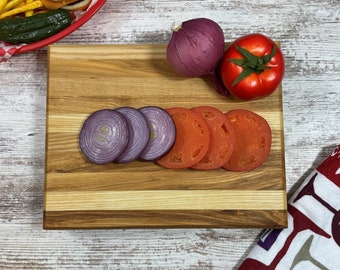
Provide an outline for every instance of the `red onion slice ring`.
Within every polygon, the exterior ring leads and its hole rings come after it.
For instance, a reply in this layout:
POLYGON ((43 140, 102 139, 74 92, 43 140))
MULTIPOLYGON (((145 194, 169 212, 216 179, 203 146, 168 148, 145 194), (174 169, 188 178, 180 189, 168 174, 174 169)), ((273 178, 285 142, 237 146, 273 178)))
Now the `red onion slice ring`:
POLYGON ((150 136, 150 132, 147 121, 142 113, 138 110, 134 108, 130 107, 121 107, 115 110, 123 115, 126 119, 128 124, 129 134, 129 140, 128 144, 126 148, 123 152, 114 162, 121 163, 125 163, 130 162, 137 159, 148 144, 150 136))
POLYGON ((85 157, 91 162, 97 164, 105 164, 113 161, 124 151, 128 144, 129 131, 127 122, 123 115, 116 111, 108 109, 104 109, 92 113, 85 121, 80 132, 79 141, 80 148, 85 157))
POLYGON ((154 161, 160 158, 166 154, 170 150, 173 145, 175 141, 176 131, 175 125, 169 113, 165 110, 159 107, 155 106, 146 106, 139 109, 143 114, 147 121, 150 131, 150 139, 146 147, 140 156, 139 159, 146 161, 154 161))

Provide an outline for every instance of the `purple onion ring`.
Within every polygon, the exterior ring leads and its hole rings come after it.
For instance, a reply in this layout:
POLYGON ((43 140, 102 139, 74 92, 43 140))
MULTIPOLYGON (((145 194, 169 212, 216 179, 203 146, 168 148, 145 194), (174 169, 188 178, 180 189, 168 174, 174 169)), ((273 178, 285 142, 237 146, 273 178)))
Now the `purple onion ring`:
POLYGON ((121 163, 125 163, 130 162, 138 158, 144 149, 149 141, 150 133, 149 129, 148 124, 143 114, 138 110, 134 108, 130 107, 121 107, 115 110, 123 115, 126 119, 128 124, 129 134, 129 140, 128 144, 126 148, 123 152, 114 162, 121 163))
POLYGON ((175 141, 176 134, 176 130, 175 125, 172 118, 169 113, 165 110, 159 107, 155 106, 146 106, 139 109, 142 112, 148 123, 150 131, 150 139, 146 147, 140 156, 139 159, 146 161, 154 161, 160 158, 166 154, 170 150, 173 145, 175 141))
POLYGON ((127 122, 123 115, 116 111, 108 109, 102 109, 104 110, 99 110, 91 114, 84 122, 79 135, 79 142, 80 148, 85 157, 91 162, 97 164, 105 164, 113 161, 124 151, 128 144, 129 131, 127 122))

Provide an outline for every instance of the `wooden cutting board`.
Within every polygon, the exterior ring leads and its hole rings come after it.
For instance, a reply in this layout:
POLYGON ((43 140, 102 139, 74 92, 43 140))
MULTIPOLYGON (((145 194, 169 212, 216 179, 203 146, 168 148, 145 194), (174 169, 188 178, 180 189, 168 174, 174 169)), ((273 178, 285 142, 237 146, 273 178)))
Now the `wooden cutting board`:
POLYGON ((287 226, 287 209, 284 164, 284 155, 281 86, 269 98, 248 102, 238 102, 218 94, 214 91, 209 78, 183 78, 175 74, 168 65, 165 57, 166 45, 51 45, 49 49, 47 109, 44 215, 44 229, 103 228, 154 228, 197 227, 234 228, 246 227, 269 228, 281 228, 287 226), (86 117, 95 110, 124 106, 141 107, 148 105, 155 105, 165 108, 173 106, 183 106, 189 108, 200 105, 210 105, 225 111, 236 108, 242 108, 252 110, 263 116, 269 123, 273 132, 273 142, 270 156, 263 166, 250 172, 242 173, 234 173, 223 170, 197 171, 189 169, 177 170, 164 169, 153 163, 136 161, 128 164, 93 165, 86 161, 80 151, 78 144, 78 135, 82 124, 86 117))

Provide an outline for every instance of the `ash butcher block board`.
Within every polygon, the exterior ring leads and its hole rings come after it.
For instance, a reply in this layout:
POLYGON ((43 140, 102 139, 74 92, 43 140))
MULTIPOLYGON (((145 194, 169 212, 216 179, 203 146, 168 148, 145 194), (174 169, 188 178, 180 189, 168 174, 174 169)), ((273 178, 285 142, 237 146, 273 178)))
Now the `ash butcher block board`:
POLYGON ((165 56, 166 45, 51 45, 49 49, 45 183, 44 210, 44 229, 109 228, 134 228, 159 227, 168 228, 183 227, 192 228, 197 227, 234 228, 246 227, 269 228, 281 228, 287 225, 286 189, 285 185, 281 87, 271 96, 260 100, 248 102, 237 102, 215 93, 208 78, 183 78, 175 74, 168 65, 165 56), (225 111, 235 108, 243 108, 253 110, 266 118, 272 128, 273 136, 272 150, 269 158, 263 166, 250 172, 242 173, 234 173, 223 170, 204 171, 164 169, 153 163, 136 161, 128 164, 93 165, 83 158, 78 145, 78 135, 83 122, 89 114, 98 109, 130 106, 138 108, 147 105, 155 105, 165 108, 173 106, 183 106, 189 108, 200 105, 210 105, 225 111))

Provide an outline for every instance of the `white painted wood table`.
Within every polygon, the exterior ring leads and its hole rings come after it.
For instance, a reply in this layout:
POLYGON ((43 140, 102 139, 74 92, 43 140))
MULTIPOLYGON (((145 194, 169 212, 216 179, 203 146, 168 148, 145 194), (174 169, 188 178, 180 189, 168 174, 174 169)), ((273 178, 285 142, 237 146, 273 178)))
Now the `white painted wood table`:
MULTIPOLYGON (((48 231, 42 229, 44 178, 47 63, 47 48, 43 49, 13 57, 8 62, 0 64, 1 79, 0 118, 0 269, 196 269, 236 269, 255 243, 262 229, 174 229, 88 230, 48 231)), ((185 20, 198 17, 211 18, 221 25, 225 33, 226 41, 231 41, 239 36, 253 32, 260 32, 280 41, 286 60, 287 71, 283 83, 283 103, 287 190, 290 194, 308 173, 340 142, 340 4, 338 0, 307 0, 290 1, 286 0, 208 1, 137 1, 109 0, 95 17, 75 32, 58 43, 74 44, 81 43, 98 44, 167 43, 172 29, 185 20)))

